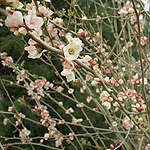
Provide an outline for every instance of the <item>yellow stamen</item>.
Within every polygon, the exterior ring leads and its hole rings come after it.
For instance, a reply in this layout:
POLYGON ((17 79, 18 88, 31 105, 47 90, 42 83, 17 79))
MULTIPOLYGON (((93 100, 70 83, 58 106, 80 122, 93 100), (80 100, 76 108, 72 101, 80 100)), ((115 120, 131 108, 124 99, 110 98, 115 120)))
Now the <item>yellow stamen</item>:
POLYGON ((68 51, 68 52, 70 55, 74 54, 74 49, 70 48, 68 51))

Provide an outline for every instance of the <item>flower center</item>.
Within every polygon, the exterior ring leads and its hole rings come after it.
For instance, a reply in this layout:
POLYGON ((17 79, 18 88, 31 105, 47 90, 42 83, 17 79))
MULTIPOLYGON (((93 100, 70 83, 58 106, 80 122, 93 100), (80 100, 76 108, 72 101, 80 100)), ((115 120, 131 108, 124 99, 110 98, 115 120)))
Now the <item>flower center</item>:
POLYGON ((70 48, 68 51, 68 52, 70 55, 74 54, 75 50, 74 52, 74 49, 70 48))

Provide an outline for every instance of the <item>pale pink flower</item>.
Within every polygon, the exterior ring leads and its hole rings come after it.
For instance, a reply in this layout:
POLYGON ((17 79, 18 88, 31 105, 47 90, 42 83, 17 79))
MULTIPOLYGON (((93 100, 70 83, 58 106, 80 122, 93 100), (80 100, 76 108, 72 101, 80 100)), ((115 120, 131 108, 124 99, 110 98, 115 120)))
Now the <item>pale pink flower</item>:
POLYGON ((86 81, 89 81, 91 79, 91 75, 87 74, 86 77, 86 81))
POLYGON ((119 98, 121 97, 122 99, 126 99, 127 97, 125 93, 123 92, 118 92, 120 93, 116 96, 119 98))
POLYGON ((80 88, 80 92, 83 93, 85 92, 85 89, 84 88, 80 88))
POLYGON ((111 104, 109 102, 105 101, 106 102, 102 102, 103 107, 104 106, 109 110, 111 108, 111 104))
POLYGON ((87 40, 90 39, 89 33, 85 30, 81 29, 79 29, 78 33, 77 31, 78 36, 83 37, 85 37, 87 40))
POLYGON ((46 82, 44 87, 47 91, 48 90, 50 86, 50 82, 46 82))
POLYGON ((145 150, 150 150, 150 144, 147 144, 145 148, 145 150))
POLYGON ((65 60, 62 64, 64 69, 69 69, 74 70, 74 66, 75 68, 74 63, 75 62, 71 61, 65 60))
POLYGON ((41 17, 37 17, 36 13, 36 9, 34 6, 31 11, 30 9, 28 12, 28 15, 24 17, 25 19, 26 26, 31 29, 33 29, 38 32, 40 32, 40 28, 43 24, 44 23, 42 18, 41 17))
POLYGON ((117 1, 120 5, 120 0, 118 0, 117 1))
POLYGON ((44 78, 40 79, 35 80, 35 85, 37 85, 39 87, 43 87, 46 81, 46 79, 44 78))
POLYGON ((130 18, 131 24, 134 24, 136 21, 136 17, 135 16, 131 16, 131 20, 130 18))
POLYGON ((3 123, 5 125, 7 125, 9 120, 8 118, 4 118, 3 123))
POLYGON ((60 106, 63 106, 63 102, 58 102, 59 107, 60 106))
POLYGON ((74 72, 70 69, 64 69, 61 73, 62 76, 66 76, 67 80, 67 82, 75 81, 75 76, 74 72))
POLYGON ((91 95, 90 97, 89 95, 86 99, 87 103, 91 103, 90 102, 92 99, 91 95))
POLYGON ((118 82, 116 81, 114 77, 113 76, 110 80, 111 83, 116 86, 119 86, 118 82))
POLYGON ((24 70, 24 68, 21 72, 21 74, 24 78, 28 78, 28 70, 24 70))
POLYGON ((84 120, 81 118, 77 119, 73 117, 72 120, 73 125, 74 124, 80 123, 84 120))
POLYGON ((126 43, 126 48, 129 48, 133 46, 133 42, 130 42, 126 43))
POLYGON ((30 135, 31 131, 26 129, 25 127, 24 130, 23 128, 20 132, 19 130, 19 137, 21 137, 21 141, 24 143, 29 142, 29 137, 28 136, 30 135))
POLYGON ((146 36, 142 36, 141 39, 141 45, 144 46, 145 45, 147 41, 147 37, 146 36))
POLYGON ((128 116, 126 116, 122 121, 124 127, 128 130, 131 128, 133 128, 133 123, 132 122, 128 116))
POLYGON ((72 37, 72 34, 68 32, 68 33, 65 34, 65 38, 69 41, 72 37))
POLYGON ((121 15, 127 15, 129 13, 134 13, 134 11, 132 3, 131 3, 128 1, 123 8, 122 7, 118 13, 121 15))
POLYGON ((133 77, 133 79, 131 79, 132 84, 137 83, 139 83, 140 82, 138 73, 136 73, 133 77))
POLYGON ((83 35, 84 30, 83 29, 79 29, 77 33, 79 37, 80 36, 84 36, 83 35))
POLYGON ((12 15, 8 15, 5 21, 5 25, 9 27, 14 27, 18 28, 18 27, 23 25, 23 17, 21 12, 17 11, 15 11, 12 15))
POLYGON ((105 77, 104 80, 104 82, 108 83, 110 79, 108 78, 110 77, 105 77))
POLYGON ((71 38, 68 45, 64 47, 64 55, 66 59, 70 61, 73 60, 77 59, 79 55, 79 54, 82 50, 82 41, 78 38, 71 38))
POLYGON ((49 8, 44 7, 46 6, 40 5, 39 4, 39 9, 38 7, 39 12, 48 18, 50 18, 50 17, 53 13, 53 11, 49 10, 49 8))
POLYGON ((21 113, 19 113, 18 116, 22 118, 25 118, 25 115, 21 113))
POLYGON ((3 67, 4 66, 8 66, 12 64, 13 62, 13 60, 11 56, 9 56, 4 59, 6 60, 2 60, 3 67))
POLYGON ((27 33, 26 29, 22 26, 24 26, 23 21, 23 17, 21 12, 17 11, 13 12, 13 13, 11 16, 10 14, 8 15, 6 20, 5 21, 5 25, 9 27, 10 27, 10 31, 14 32, 14 35, 18 36, 21 35, 26 35, 27 33))
POLYGON ((107 91, 102 91, 102 93, 100 95, 100 100, 103 101, 107 101, 109 99, 110 95, 107 91))
POLYGON ((82 59, 79 59, 80 61, 90 67, 91 67, 92 63, 91 64, 92 60, 92 57, 88 55, 85 55, 85 57, 82 56, 82 59))
POLYGON ((96 22, 102 21, 101 20, 101 16, 97 15, 96 18, 96 22))
POLYGON ((65 122, 65 120, 60 120, 59 119, 58 124, 64 124, 65 122))
POLYGON ((13 111, 14 107, 14 105, 13 105, 9 107, 8 108, 9 113, 11 111, 13 111))
POLYGON ((56 17, 56 18, 52 20, 57 24, 61 26, 63 25, 63 19, 61 18, 56 17))
POLYGON ((84 16, 82 18, 83 22, 85 20, 87 20, 87 18, 88 17, 84 16))
POLYGON ((30 89, 33 90, 37 87, 34 83, 35 82, 30 82, 30 89))
POLYGON ((17 126, 21 124, 22 122, 20 119, 15 122, 15 126, 17 126))
POLYGON ((55 146, 58 147, 62 144, 62 140, 56 140, 55 142, 55 146))
POLYGON ((123 8, 122 7, 118 13, 121 15, 127 15, 128 13, 129 12, 125 9, 123 8))
POLYGON ((49 136, 50 137, 49 133, 45 133, 44 135, 44 139, 47 140, 48 140, 49 136))
POLYGON ((74 139, 75 134, 73 133, 69 133, 69 139, 72 140, 74 139))
POLYGON ((84 104, 82 103, 78 103, 76 106, 79 108, 83 108, 84 106, 84 104))
POLYGON ((57 93, 58 92, 62 92, 64 89, 64 88, 60 86, 56 88, 57 93))
POLYGON ((44 92, 43 88, 37 88, 36 90, 38 95, 39 94, 40 96, 44 96, 44 92))
POLYGON ((41 57, 43 52, 47 52, 45 51, 47 50, 43 50, 42 52, 38 52, 38 49, 34 46, 30 45, 30 46, 24 48, 27 52, 28 50, 29 56, 28 54, 28 58, 37 59, 35 58, 40 58, 41 57))
POLYGON ((17 75, 16 78, 17 82, 15 83, 19 85, 20 82, 24 80, 24 79, 21 75, 17 75))
POLYGON ((146 110, 147 106, 144 104, 142 104, 141 108, 142 112, 146 112, 146 110))
POLYGON ((126 39, 122 37, 121 36, 120 40, 123 41, 126 39))
POLYGON ((66 114, 70 114, 74 112, 75 111, 71 108, 70 108, 66 110, 66 114))

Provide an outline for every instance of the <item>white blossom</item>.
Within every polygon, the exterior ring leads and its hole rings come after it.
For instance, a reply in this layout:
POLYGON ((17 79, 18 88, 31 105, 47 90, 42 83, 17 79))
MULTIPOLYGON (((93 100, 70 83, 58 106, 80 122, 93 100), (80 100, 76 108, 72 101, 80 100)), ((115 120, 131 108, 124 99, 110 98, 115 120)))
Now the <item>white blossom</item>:
POLYGON ((82 51, 82 46, 81 48, 82 44, 82 41, 78 38, 70 38, 69 43, 68 45, 64 47, 64 55, 66 59, 72 61, 70 60, 74 60, 78 58, 80 51, 82 51))
POLYGON ((110 103, 106 101, 107 102, 102 103, 103 107, 104 106, 109 110, 111 108, 111 104, 110 103))
POLYGON ((67 82, 75 81, 75 76, 74 72, 70 69, 64 69, 61 73, 62 76, 66 76, 67 80, 67 82))

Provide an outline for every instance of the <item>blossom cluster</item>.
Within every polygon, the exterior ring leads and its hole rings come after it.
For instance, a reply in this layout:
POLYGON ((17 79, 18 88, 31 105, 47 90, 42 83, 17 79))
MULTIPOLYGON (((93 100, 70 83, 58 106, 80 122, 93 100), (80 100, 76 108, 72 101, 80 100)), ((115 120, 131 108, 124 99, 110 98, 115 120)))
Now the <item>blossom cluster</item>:
POLYGON ((87 145, 92 149, 100 149, 101 143, 107 150, 107 146, 101 137, 101 129, 106 134, 110 133, 116 135, 111 139, 107 135, 110 145, 108 150, 113 150, 123 146, 124 150, 132 147, 136 147, 134 143, 144 137, 141 141, 145 145, 145 149, 148 150, 150 146, 148 142, 150 138, 147 132, 149 124, 149 79, 149 64, 150 58, 149 45, 149 38, 146 34, 146 26, 139 18, 141 13, 148 16, 148 14, 138 9, 137 2, 132 2, 128 1, 125 3, 120 0, 117 0, 118 3, 113 3, 113 7, 119 6, 109 10, 113 12, 113 16, 107 12, 107 6, 101 2, 101 4, 97 2, 93 3, 96 10, 96 17, 90 16, 89 7, 87 3, 87 13, 82 12, 81 14, 77 12, 82 10, 77 3, 67 1, 70 6, 67 13, 65 9, 57 12, 50 0, 40 1, 33 1, 24 5, 17 0, 3 0, 7 16, 5 20, 0 21, 0 25, 4 23, 13 33, 13 36, 20 36, 25 43, 24 48, 25 52, 29 52, 27 57, 23 52, 19 59, 15 60, 5 52, 0 53, 1 60, 3 67, 11 68, 16 78, 4 80, 0 79, 4 90, 11 103, 6 112, 0 112, 4 114, 3 125, 12 124, 18 132, 18 136, 23 144, 32 144, 32 135, 29 126, 24 125, 25 120, 36 124, 44 128, 42 136, 36 137, 40 141, 36 146, 51 145, 67 150, 66 142, 73 149, 84 149, 87 145), (42 64, 46 69, 47 74, 38 69, 40 75, 34 75, 34 69, 29 69, 26 64, 32 62, 42 64), (5 82, 11 86, 16 86, 24 90, 23 94, 18 92, 18 96, 10 96, 5 86, 5 82), (22 111, 18 111, 18 105, 31 110, 32 114, 36 116, 36 120, 27 118, 27 115, 22 111), (105 27, 111 30, 111 34, 114 40, 106 35, 105 27), (99 14, 97 7, 100 6, 106 8, 104 12, 99 14), (13 122, 9 117, 4 115, 11 115, 16 119, 13 122), (128 144, 128 138, 132 141, 128 144), (136 138, 132 137, 135 132, 136 138), (29 57, 24 61, 23 59, 29 57))

